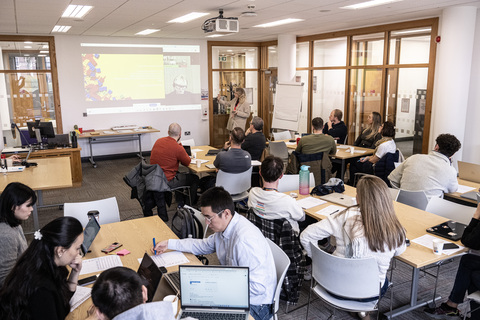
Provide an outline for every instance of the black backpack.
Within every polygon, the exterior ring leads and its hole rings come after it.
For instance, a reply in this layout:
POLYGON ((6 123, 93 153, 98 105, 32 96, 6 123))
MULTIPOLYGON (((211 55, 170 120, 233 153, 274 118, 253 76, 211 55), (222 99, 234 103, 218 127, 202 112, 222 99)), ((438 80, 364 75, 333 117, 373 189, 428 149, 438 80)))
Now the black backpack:
POLYGON ((184 207, 178 207, 177 210, 172 219, 172 231, 181 239, 187 238, 191 235, 192 238, 201 238, 203 235, 203 228, 200 222, 194 215, 193 211, 191 209, 184 207))

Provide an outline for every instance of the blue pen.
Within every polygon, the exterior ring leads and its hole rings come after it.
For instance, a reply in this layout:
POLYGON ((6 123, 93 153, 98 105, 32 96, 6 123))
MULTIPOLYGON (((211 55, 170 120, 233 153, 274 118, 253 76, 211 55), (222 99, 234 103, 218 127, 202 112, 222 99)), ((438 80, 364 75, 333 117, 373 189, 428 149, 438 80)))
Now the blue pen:
POLYGON ((156 256, 157 253, 155 249, 156 243, 155 242, 155 238, 153 238, 154 253, 156 256))

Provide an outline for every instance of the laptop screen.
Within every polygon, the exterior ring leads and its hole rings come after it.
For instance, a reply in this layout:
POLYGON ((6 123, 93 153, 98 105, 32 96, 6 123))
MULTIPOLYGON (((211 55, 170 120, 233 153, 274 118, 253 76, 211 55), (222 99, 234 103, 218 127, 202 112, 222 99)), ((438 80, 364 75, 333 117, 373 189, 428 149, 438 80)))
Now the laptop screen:
POLYGON ((157 288, 162 276, 162 274, 159 268, 152 259, 147 253, 145 253, 137 272, 143 280, 148 292, 148 298, 147 302, 151 302, 156 292, 157 288))
POLYGON ((189 157, 190 156, 192 155, 191 152, 191 147, 189 146, 183 146, 185 150, 189 157))
POLYGON ((87 253, 90 247, 98 233, 100 229, 100 226, 98 222, 95 218, 91 219, 90 219, 86 226, 84 230, 84 240, 82 246, 82 250, 84 255, 87 253))
POLYGON ((193 266, 179 265, 180 279, 180 291, 182 308, 196 308, 200 307, 219 308, 249 309, 249 271, 248 267, 219 266, 193 266))

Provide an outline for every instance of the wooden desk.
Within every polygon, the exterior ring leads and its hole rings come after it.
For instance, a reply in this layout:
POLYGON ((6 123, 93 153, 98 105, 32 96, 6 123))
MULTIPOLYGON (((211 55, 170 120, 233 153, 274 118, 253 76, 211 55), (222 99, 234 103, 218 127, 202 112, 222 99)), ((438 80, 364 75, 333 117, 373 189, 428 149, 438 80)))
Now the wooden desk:
MULTIPOLYGON (((158 242, 169 239, 177 238, 164 222, 156 216, 143 218, 102 225, 99 233, 90 248, 91 252, 87 253, 84 259, 88 259, 105 256, 100 250, 115 241, 123 244, 122 248, 129 250, 131 254, 121 257, 120 258, 124 267, 127 267, 137 271, 139 264, 138 259, 143 257, 145 252, 151 254, 150 250, 153 246, 152 239, 155 237, 158 242)), ((85 319, 88 308, 93 304, 90 298, 67 316, 67 320, 85 319)), ((184 253, 190 262, 187 264, 193 264, 198 265, 202 263, 192 254, 184 253)), ((170 272, 179 270, 177 265, 166 269, 170 272)), ((80 278, 84 278, 93 275, 93 273, 80 276, 80 278)))
POLYGON ((33 213, 34 225, 34 230, 38 230, 39 226, 37 206, 41 208, 43 204, 42 197, 42 191, 45 190, 73 187, 70 163, 70 159, 67 157, 54 157, 50 158, 39 158, 34 161, 39 165, 27 168, 22 172, 11 172, 5 175, 0 174, 0 187, 2 191, 10 182, 20 182, 27 185, 34 190, 37 191, 38 199, 37 203, 34 207, 33 213))
MULTIPOLYGON (((454 199, 458 201, 463 202, 468 205, 477 205, 477 201, 461 197, 462 193, 456 192, 452 192, 454 193, 448 193, 444 194, 445 198, 449 198, 454 199)), ((475 188, 477 192, 480 187, 480 183, 470 181, 461 179, 458 178, 458 184, 467 186, 475 188)))
POLYGON ((216 148, 209 146, 193 146, 192 145, 191 150, 197 149, 201 149, 201 151, 197 151, 196 154, 196 158, 204 160, 209 160, 208 162, 204 163, 202 163, 200 168, 197 168, 195 159, 193 159, 188 167, 193 173, 198 174, 216 172, 216 169, 211 169, 206 167, 207 164, 212 164, 215 159, 216 155, 210 156, 205 156, 209 149, 210 150, 216 150, 216 148))
MULTIPOLYGON (((423 306, 431 302, 433 299, 417 301, 418 291, 418 285, 420 268, 451 258, 456 255, 437 255, 433 254, 432 249, 427 248, 412 242, 411 244, 403 254, 395 258, 413 267, 412 274, 412 281, 410 293, 411 294, 409 304, 392 311, 391 316, 397 316, 423 306)), ((394 202, 395 211, 399 220, 407 232, 407 238, 411 240, 427 234, 426 229, 437 224, 447 221, 448 219, 415 208, 398 202, 394 202)), ((316 213, 320 209, 327 207, 330 203, 305 210, 305 213, 319 220, 327 218, 316 213)), ((355 188, 349 186, 345 186, 345 194, 351 196, 355 196, 356 192, 355 188)), ((460 254, 467 251, 466 248, 456 254, 460 254)), ((308 196, 299 195, 298 200, 308 196)), ((456 241, 457 245, 462 245, 460 241, 456 241)), ((385 315, 390 315, 390 312, 385 315)))
POLYGON ((54 149, 37 150, 31 153, 29 159, 35 162, 41 158, 67 157, 68 157, 70 161, 71 175, 72 179, 72 183, 74 187, 80 187, 82 184, 82 173, 81 156, 80 154, 81 148, 56 148, 54 149))
POLYGON ((100 143, 116 142, 129 141, 133 141, 138 140, 139 146, 139 157, 143 159, 141 144, 141 135, 148 133, 160 132, 160 130, 152 128, 153 129, 139 129, 129 130, 113 131, 110 129, 95 130, 92 135, 92 132, 83 133, 79 135, 79 139, 88 139, 89 146, 90 150, 90 155, 89 160, 92 164, 95 169, 97 165, 95 161, 94 162, 92 145, 100 143))

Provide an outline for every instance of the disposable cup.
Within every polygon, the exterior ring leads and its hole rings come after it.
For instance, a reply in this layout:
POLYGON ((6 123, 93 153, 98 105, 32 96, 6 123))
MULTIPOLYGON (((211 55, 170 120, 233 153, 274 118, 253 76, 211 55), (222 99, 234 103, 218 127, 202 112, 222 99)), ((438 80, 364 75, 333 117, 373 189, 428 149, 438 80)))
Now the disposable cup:
POLYGON ((168 302, 169 302, 172 304, 172 308, 174 316, 175 318, 178 312, 178 300, 177 296, 173 295, 169 295, 165 297, 164 297, 163 301, 168 302))
POLYGON ((443 248, 444 244, 443 240, 438 239, 434 239, 433 242, 433 253, 437 255, 441 255, 443 251, 443 248))
POLYGON ((353 147, 351 147, 350 150, 351 153, 354 154, 355 148, 353 147))
POLYGON ((201 161, 202 160, 198 159, 197 158, 196 163, 197 168, 200 168, 201 166, 201 161))

